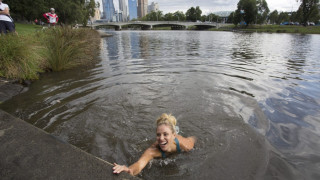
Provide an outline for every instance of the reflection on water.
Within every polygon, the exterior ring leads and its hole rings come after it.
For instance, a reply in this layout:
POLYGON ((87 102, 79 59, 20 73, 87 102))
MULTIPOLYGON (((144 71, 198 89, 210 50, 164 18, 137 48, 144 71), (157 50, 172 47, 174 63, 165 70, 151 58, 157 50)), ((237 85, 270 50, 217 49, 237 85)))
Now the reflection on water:
POLYGON ((320 65, 319 58, 320 36, 316 35, 267 34, 247 33, 175 31, 124 31, 112 32, 115 36, 101 40, 101 62, 90 68, 47 74, 30 86, 28 91, 2 104, 1 108, 75 145, 84 150, 108 161, 129 164, 135 162, 141 154, 155 139, 155 120, 163 112, 172 113, 177 117, 182 136, 195 135, 198 139, 195 149, 191 153, 175 155, 164 160, 160 159, 153 160, 139 176, 145 179, 212 179, 287 179, 320 179, 320 145, 319 141, 320 133, 320 65))

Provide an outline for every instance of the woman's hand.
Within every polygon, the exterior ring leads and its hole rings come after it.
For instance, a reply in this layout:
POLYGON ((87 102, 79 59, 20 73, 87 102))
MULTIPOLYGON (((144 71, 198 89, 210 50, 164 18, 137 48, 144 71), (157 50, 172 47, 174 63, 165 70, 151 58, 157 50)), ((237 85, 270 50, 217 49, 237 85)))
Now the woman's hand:
POLYGON ((122 172, 126 172, 130 174, 131 174, 131 172, 129 168, 127 166, 123 165, 119 165, 115 163, 114 162, 113 172, 114 174, 118 174, 122 172))

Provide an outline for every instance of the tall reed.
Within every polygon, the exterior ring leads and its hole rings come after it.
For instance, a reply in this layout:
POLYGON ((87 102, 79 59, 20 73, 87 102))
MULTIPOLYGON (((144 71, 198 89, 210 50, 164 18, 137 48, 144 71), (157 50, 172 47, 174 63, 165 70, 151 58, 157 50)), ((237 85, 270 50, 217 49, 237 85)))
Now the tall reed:
POLYGON ((59 71, 72 68, 81 64, 89 63, 94 55, 93 52, 97 53, 97 48, 98 50, 100 38, 97 32, 89 29, 73 29, 66 27, 62 28, 55 28, 49 29, 44 32, 46 35, 43 42, 46 49, 45 52, 45 57, 48 63, 48 68, 54 71, 59 71))
POLYGON ((5 78, 22 80, 29 79, 39 79, 39 72, 43 72, 47 70, 58 71, 72 68, 81 65, 85 65, 93 61, 94 56, 98 54, 100 43, 100 37, 98 32, 90 29, 73 29, 65 27, 65 28, 54 28, 42 31, 34 32, 36 33, 21 36, 13 35, 0 35, 0 76, 5 78))
POLYGON ((43 62, 43 59, 38 53, 33 36, 19 36, 12 34, 7 35, 1 35, 0 38, 0 76, 11 79, 18 79, 22 80, 29 79, 38 79, 38 72, 42 71, 40 67, 43 62))

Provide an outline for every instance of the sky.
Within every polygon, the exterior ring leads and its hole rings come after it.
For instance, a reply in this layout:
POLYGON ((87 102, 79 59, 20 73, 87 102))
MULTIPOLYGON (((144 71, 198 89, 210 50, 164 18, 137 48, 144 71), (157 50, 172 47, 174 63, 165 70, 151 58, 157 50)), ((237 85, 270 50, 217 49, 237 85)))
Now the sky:
MULTIPOLYGON (((236 10, 238 1, 240 0, 148 0, 148 4, 151 4, 151 2, 157 2, 159 5, 160 10, 165 14, 169 12, 183 11, 185 13, 190 7, 194 7, 199 6, 202 11, 202 14, 208 14, 213 12, 226 11, 232 11, 236 10)), ((300 1, 298 4, 297 0, 266 0, 266 1, 271 12, 275 10, 279 11, 296 11, 300 5, 300 1)), ((118 9, 119 5, 119 0, 113 0, 114 2, 115 8, 118 9)), ((95 0, 98 1, 102 1, 100 0, 95 0)))
MULTIPOLYGON (((203 14, 207 14, 212 12, 225 11, 232 11, 236 10, 239 0, 149 0, 149 4, 153 1, 158 3, 160 7, 159 6, 160 10, 164 12, 164 14, 170 12, 174 12, 178 10, 185 12, 191 7, 194 7, 199 6, 203 13, 203 14)), ((266 0, 266 1, 271 12, 274 10, 281 11, 296 11, 298 8, 300 4, 295 0, 266 0)))

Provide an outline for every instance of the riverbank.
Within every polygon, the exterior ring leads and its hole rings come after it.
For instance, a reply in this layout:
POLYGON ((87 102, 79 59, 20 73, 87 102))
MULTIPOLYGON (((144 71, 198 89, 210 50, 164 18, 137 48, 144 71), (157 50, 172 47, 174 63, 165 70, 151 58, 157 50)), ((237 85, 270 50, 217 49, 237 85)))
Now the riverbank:
MULTIPOLYGON (((113 175, 112 170, 112 164, 96 157, 81 150, 33 126, 20 119, 18 119, 1 110, 0 111, 0 142, 1 146, 0 151, 0 175, 1 179, 140 179, 124 173, 117 175, 113 175)), ((0 80, 0 104, 5 101, 27 89, 23 84, 28 85, 29 81, 12 80, 1 77, 0 80)), ((27 35, 39 29, 32 25, 18 25, 17 30, 19 34, 27 35)), ((99 32, 100 37, 106 37, 110 35, 99 32)))
POLYGON ((18 83, 15 82, 15 81, 2 78, 0 78, 0 104, 5 101, 16 95, 17 95, 23 91, 24 90, 24 86, 22 84, 18 83))
MULTIPOLYGON (((307 34, 320 34, 320 26, 311 26, 303 27, 305 26, 283 25, 257 25, 241 26, 229 25, 231 26, 227 26, 218 28, 214 27, 215 28, 204 29, 204 31, 220 31, 241 32, 254 32, 263 33, 261 32, 270 33, 286 33, 307 34)), ((157 31, 166 30, 164 31, 172 30, 170 26, 158 26, 160 27, 155 26, 152 30, 157 31)), ((197 26, 191 26, 184 30, 191 30, 189 31, 197 30, 197 26)), ((128 28, 123 27, 123 30, 128 30, 128 28)))
POLYGON ((0 151, 0 176, 2 180, 13 179, 85 179, 113 179, 117 180, 130 179, 134 180, 139 178, 128 175, 130 174, 122 173, 119 175, 114 175, 112 172, 112 164, 85 152, 61 140, 54 136, 47 133, 42 130, 35 127, 20 119, 16 118, 1 110, 0 111, 0 142, 1 146, 0 151))
POLYGON ((288 33, 307 34, 320 34, 320 26, 306 26, 308 27, 300 26, 278 25, 249 25, 248 27, 244 26, 242 26, 244 27, 231 25, 231 26, 224 27, 218 28, 220 29, 214 28, 210 29, 210 31, 224 31, 243 32, 254 32, 263 33, 261 32, 270 33, 288 33))
POLYGON ((17 35, 12 34, 4 36, 0 36, 0 47, 1 51, 0 62, 0 77, 8 79, 13 79, 21 81, 26 80, 34 80, 38 79, 40 73, 54 71, 60 71, 88 65, 92 64, 94 57, 99 54, 100 41, 102 34, 94 30, 88 28, 74 29, 70 27, 52 28, 38 31, 40 27, 33 25, 17 24, 17 35))

